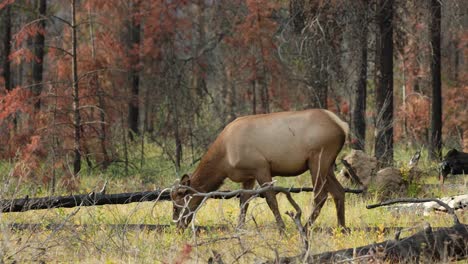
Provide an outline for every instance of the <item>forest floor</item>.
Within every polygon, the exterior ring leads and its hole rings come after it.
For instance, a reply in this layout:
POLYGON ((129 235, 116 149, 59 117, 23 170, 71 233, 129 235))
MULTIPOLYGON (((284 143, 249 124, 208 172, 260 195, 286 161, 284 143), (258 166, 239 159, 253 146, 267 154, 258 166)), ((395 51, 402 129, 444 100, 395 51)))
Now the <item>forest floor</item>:
MULTIPOLYGON (((261 262, 274 259, 278 256, 295 256, 303 249, 298 231, 293 222, 284 212, 293 210, 285 196, 278 195, 279 204, 287 230, 283 236, 278 232, 273 216, 264 199, 257 198, 252 201, 248 212, 247 223, 242 230, 236 230, 237 219, 239 211, 239 199, 221 200, 209 200, 201 209, 196 217, 195 224, 203 228, 194 233, 190 228, 183 233, 178 232, 172 222, 172 202, 146 202, 123 205, 112 205, 31 211, 20 213, 0 213, 0 262, 11 263, 39 262, 46 263, 207 263, 210 257, 217 255, 226 263, 246 263, 261 262), (20 229, 11 227, 15 224, 35 224, 29 228, 20 229), (141 228, 140 224, 150 225, 154 228, 141 228)), ((386 208, 366 209, 366 205, 378 202, 375 194, 346 194, 346 222, 351 231, 345 235, 340 228, 336 228, 336 212, 332 199, 328 200, 316 222, 310 237, 310 253, 314 254, 322 252, 360 246, 393 238, 396 231, 388 228, 404 227, 401 238, 423 230, 425 222, 433 227, 452 226, 452 217, 444 213, 433 212, 427 215, 422 212, 398 212, 386 208)), ((461 175, 449 179, 447 184, 456 187, 440 190, 437 185, 413 195, 419 197, 441 197, 466 193, 468 177, 461 175)), ((140 188, 162 187, 154 184, 146 184, 117 179, 108 182, 107 194, 128 191, 144 191, 140 188)), ((303 222, 308 216, 312 207, 312 193, 301 193, 292 195, 303 211, 303 222)), ((83 180, 81 193, 87 193, 109 179, 100 175, 88 175, 83 180)), ((297 178, 278 178, 277 186, 310 186, 310 177, 307 173, 297 178)), ((430 175, 423 179, 424 183, 437 183, 437 175, 430 175)), ((468 223, 468 216, 466 212, 457 212, 461 222, 468 223)), ((236 184, 229 184, 223 189, 233 189, 238 188, 236 184)), ((17 188, 17 193, 28 192, 21 190, 17 188)), ((10 193, 5 191, 0 197, 6 197, 5 193, 10 193)))

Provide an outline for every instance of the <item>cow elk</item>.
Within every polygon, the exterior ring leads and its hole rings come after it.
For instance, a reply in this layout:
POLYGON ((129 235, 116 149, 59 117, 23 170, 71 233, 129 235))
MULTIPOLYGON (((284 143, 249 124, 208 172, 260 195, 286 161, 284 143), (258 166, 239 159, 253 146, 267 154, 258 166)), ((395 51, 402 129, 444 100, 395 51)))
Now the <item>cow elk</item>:
MULTIPOLYGON (((247 116, 238 118, 226 126, 209 148, 196 169, 191 176, 185 175, 181 178, 180 183, 173 187, 171 194, 173 202, 173 218, 179 228, 185 229, 192 220, 194 211, 201 205, 203 197, 197 196, 188 197, 195 191, 205 193, 217 190, 223 183, 226 178, 241 183, 244 189, 252 189, 257 181, 261 185, 271 182, 273 176, 297 176, 309 169, 314 187, 314 208, 307 222, 307 226, 311 226, 318 216, 324 204, 329 192, 333 198, 337 213, 338 224, 345 228, 345 191, 334 175, 334 163, 336 158, 343 146, 349 129, 348 124, 330 111, 321 109, 311 109, 297 112, 284 112, 247 116)), ((274 191, 267 191, 265 195, 266 201, 274 215, 279 228, 283 230, 285 226, 280 214, 274 191)), ((239 220, 239 226, 244 225, 250 195, 242 194, 240 198, 241 210, 239 220)))

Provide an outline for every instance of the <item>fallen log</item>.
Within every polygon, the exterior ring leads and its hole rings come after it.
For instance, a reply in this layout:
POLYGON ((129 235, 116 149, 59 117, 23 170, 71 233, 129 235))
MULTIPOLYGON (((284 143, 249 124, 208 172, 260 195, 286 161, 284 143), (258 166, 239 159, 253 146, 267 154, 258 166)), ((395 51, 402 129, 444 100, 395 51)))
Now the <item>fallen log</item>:
MULTIPOLYGON (((388 205, 387 209, 392 211, 423 214, 424 215, 428 215, 434 211, 441 212, 445 212, 449 213, 447 209, 431 199, 426 202, 413 203, 409 199, 408 203, 389 206, 388 205)), ((468 210, 468 193, 463 195, 459 195, 439 198, 439 200, 445 203, 456 211, 459 210, 468 210)))
MULTIPOLYGON (((0 208, 3 213, 12 212, 22 212, 30 210, 35 210, 57 208, 70 208, 80 206, 90 206, 112 204, 124 204, 149 201, 170 201, 170 188, 166 188, 168 189, 151 191, 114 194, 105 194, 105 192, 93 192, 89 194, 35 198, 30 198, 27 195, 25 198, 5 200, 0 200, 0 208)), ((217 199, 226 199, 237 198, 241 194, 235 191, 221 191, 218 195, 214 195, 209 198, 217 199)), ((313 192, 314 188, 310 187, 305 187, 301 188, 286 188, 290 193, 313 192)), ((361 193, 361 190, 345 189, 345 192, 352 193, 361 193)))
POLYGON ((456 224, 460 223, 458 218, 455 212, 455 208, 449 205, 441 200, 432 198, 396 198, 398 199, 394 199, 382 202, 377 204, 369 205, 366 206, 367 209, 371 209, 376 208, 382 206, 386 206, 399 203, 428 203, 428 202, 437 204, 441 207, 445 209, 448 214, 452 215, 454 223, 456 224))
POLYGON ((4 200, 0 201, 0 206, 3 213, 10 212, 22 212, 30 210, 34 210, 56 208, 70 208, 80 206, 90 206, 112 204, 125 204, 137 202, 160 200, 170 200, 170 196, 168 191, 158 191, 137 192, 129 193, 112 194, 94 193, 77 195, 34 198, 25 197, 20 199, 4 200))
POLYGON ((425 224, 424 230, 406 238, 400 239, 401 230, 396 233, 394 239, 359 247, 327 252, 314 255, 308 255, 308 247, 304 248, 303 252, 299 255, 291 257, 283 257, 275 260, 275 263, 293 263, 297 262, 320 263, 355 262, 362 263, 410 263, 450 261, 468 259, 468 225, 460 223, 454 209, 447 204, 437 199, 425 199, 401 198, 386 201, 381 203, 367 206, 368 209, 399 203, 416 203, 433 202, 444 208, 447 212, 452 215, 454 223, 453 227, 443 227, 434 232, 429 224, 425 224))
MULTIPOLYGON (((429 224, 421 231, 409 237, 401 239, 397 236, 395 239, 369 245, 313 255, 307 258, 307 262, 312 263, 330 263, 350 261, 364 262, 387 263, 411 263, 451 261, 462 260, 468 258, 468 225, 460 224, 456 224, 449 228, 440 228, 434 232, 429 224)), ((283 263, 292 260, 284 259, 283 263)))

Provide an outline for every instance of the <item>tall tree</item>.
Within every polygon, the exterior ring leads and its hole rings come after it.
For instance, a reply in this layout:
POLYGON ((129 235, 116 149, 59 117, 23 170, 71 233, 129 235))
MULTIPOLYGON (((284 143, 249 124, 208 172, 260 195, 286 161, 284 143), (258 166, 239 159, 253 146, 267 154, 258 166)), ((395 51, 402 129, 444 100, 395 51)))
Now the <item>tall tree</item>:
POLYGON ((73 169, 74 175, 76 175, 80 172, 81 168, 81 149, 80 145, 81 137, 81 125, 80 104, 78 78, 77 55, 77 35, 76 12, 76 0, 71 0, 71 22, 72 50, 71 54, 72 58, 72 93, 73 103, 72 107, 73 109, 74 141, 73 152, 74 150, 73 169))
POLYGON ((315 35, 311 44, 309 47, 311 56, 309 74, 309 83, 311 83, 313 89, 310 100, 310 106, 313 108, 327 108, 328 89, 330 74, 329 75, 330 67, 330 47, 332 36, 333 27, 335 22, 334 18, 329 18, 332 16, 333 3, 326 1, 327 2, 317 1, 310 1, 310 12, 311 20, 316 20, 315 26, 311 28, 313 32, 310 32, 315 35))
POLYGON ((42 86, 43 78, 43 64, 44 60, 45 30, 44 32, 46 19, 45 17, 46 13, 46 0, 40 0, 35 4, 37 4, 38 20, 39 20, 38 25, 41 31, 37 32, 33 40, 33 46, 35 58, 32 62, 32 74, 34 85, 33 83, 32 90, 33 94, 37 99, 35 106, 35 111, 39 110, 41 105, 39 97, 42 91, 43 85, 42 86))
POLYGON ((292 21, 293 29, 296 34, 300 34, 302 31, 305 25, 304 6, 304 0, 290 0, 289 5, 290 18, 292 21))
POLYGON ((353 133, 355 137, 355 141, 353 144, 353 148, 361 150, 365 149, 366 116, 367 81, 367 57, 368 22, 367 18, 368 10, 368 0, 359 0, 357 8, 357 18, 358 24, 357 24, 359 43, 359 59, 358 74, 359 74, 355 88, 355 97, 352 118, 352 123, 353 133))
POLYGON ((140 79, 138 70, 139 60, 140 37, 141 27, 140 23, 137 19, 138 14, 139 10, 139 5, 138 0, 135 1, 131 1, 131 16, 129 28, 130 34, 130 41, 131 59, 132 63, 130 72, 131 88, 131 98, 129 104, 128 120, 130 131, 130 139, 134 140, 133 139, 133 134, 139 134, 139 91, 140 79))
POLYGON ((8 5, 0 9, 1 19, 1 27, 3 27, 3 37, 2 35, 3 49, 0 55, 0 59, 2 62, 2 76, 4 80, 5 87, 8 91, 12 89, 11 84, 11 71, 10 62, 8 57, 11 52, 11 26, 12 28, 11 19, 11 5, 8 5))
POLYGON ((377 54, 378 60, 377 69, 376 104, 376 109, 377 113, 376 120, 375 155, 381 165, 391 165, 393 162, 393 24, 392 26, 394 1, 392 0, 379 0, 377 8, 378 12, 378 26, 379 28, 377 42, 378 40, 377 54))
MULTIPOLYGON (((97 105, 100 110, 99 112, 100 130, 98 131, 100 144, 102 157, 101 168, 105 169, 109 166, 110 162, 110 158, 107 149, 107 128, 106 115, 105 111, 106 109, 105 98, 105 93, 102 86, 100 81, 98 72, 93 72, 92 82, 96 91, 97 99, 97 105)), ((93 17, 91 13, 90 7, 87 8, 88 13, 90 42, 91 48, 91 56, 95 65, 98 65, 98 61, 96 53, 95 36, 94 21, 93 17)))
POLYGON ((442 135, 441 137, 442 129, 442 107, 441 84, 441 8, 440 0, 431 0, 431 39, 432 57, 431 64, 432 86, 432 104, 431 127, 431 134, 430 155, 432 159, 441 159, 442 135))

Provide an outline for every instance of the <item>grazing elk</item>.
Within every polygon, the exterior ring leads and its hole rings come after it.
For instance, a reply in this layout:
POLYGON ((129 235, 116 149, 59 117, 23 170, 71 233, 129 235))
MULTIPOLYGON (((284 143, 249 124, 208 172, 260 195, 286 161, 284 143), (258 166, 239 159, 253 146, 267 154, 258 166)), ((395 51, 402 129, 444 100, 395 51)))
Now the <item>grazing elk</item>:
MULTIPOLYGON (((297 176, 310 169, 314 192, 314 208, 306 225, 311 225, 318 216, 326 200, 328 193, 332 195, 336 207, 338 224, 345 227, 345 193, 343 188, 336 178, 333 169, 335 160, 343 146, 349 129, 348 124, 328 110, 318 109, 311 109, 297 112, 284 112, 247 116, 238 118, 226 126, 202 158, 200 163, 191 176, 184 175, 171 192, 171 197, 173 201, 173 218, 179 228, 185 229, 192 220, 193 214, 202 201, 202 197, 196 196, 186 199, 194 190, 201 192, 209 192, 217 190, 226 178, 241 183, 244 189, 252 189, 257 181, 261 185, 272 181, 273 176, 297 176)), ((265 192, 266 201, 274 215, 280 229, 284 229, 284 223, 280 215, 274 191, 265 192)), ((239 226, 244 225, 250 195, 243 194, 240 198, 241 210, 239 220, 239 226)))

